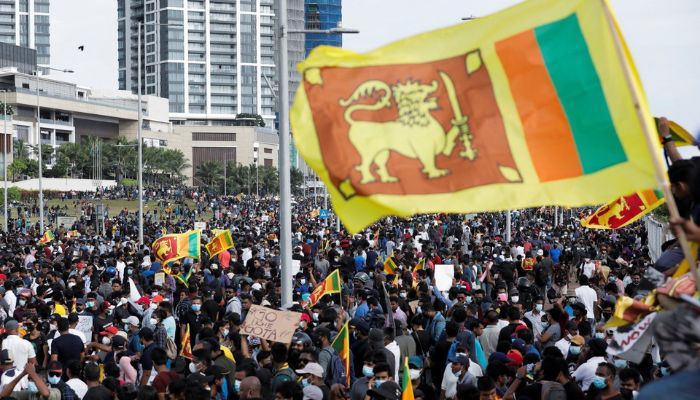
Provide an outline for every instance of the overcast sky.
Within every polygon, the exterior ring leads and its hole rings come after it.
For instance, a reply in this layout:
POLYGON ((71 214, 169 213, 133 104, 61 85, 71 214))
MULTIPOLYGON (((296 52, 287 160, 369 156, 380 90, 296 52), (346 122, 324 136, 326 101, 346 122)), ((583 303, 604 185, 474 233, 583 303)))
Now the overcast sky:
MULTIPOLYGON (((700 0, 612 0, 612 4, 639 71, 654 115, 665 115, 683 125, 693 133, 700 132, 700 115, 698 103, 700 90, 700 0)), ((65 77, 79 84, 95 88, 117 88, 117 55, 116 48, 117 26, 116 0, 51 0, 51 47, 52 67, 73 69, 76 73, 65 77), (86 46, 82 53, 77 49, 80 45, 86 46)), ((343 0, 344 27, 360 29, 360 35, 345 35, 344 47, 360 52, 367 51, 403 37, 460 22, 462 16, 484 16, 517 3, 513 0, 343 0)))

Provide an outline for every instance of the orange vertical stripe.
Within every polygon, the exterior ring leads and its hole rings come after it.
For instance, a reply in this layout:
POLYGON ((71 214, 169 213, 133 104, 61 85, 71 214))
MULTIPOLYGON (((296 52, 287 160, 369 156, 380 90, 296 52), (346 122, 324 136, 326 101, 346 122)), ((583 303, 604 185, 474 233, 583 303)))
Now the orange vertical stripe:
POLYGON ((545 65, 533 31, 527 31, 496 43, 496 50, 509 80, 511 91, 519 113, 531 158, 539 178, 543 182, 576 177, 584 174, 569 123, 545 65))
POLYGON ((644 203, 648 206, 653 205, 658 199, 656 195, 653 190, 645 190, 641 192, 640 192, 642 196, 644 203))

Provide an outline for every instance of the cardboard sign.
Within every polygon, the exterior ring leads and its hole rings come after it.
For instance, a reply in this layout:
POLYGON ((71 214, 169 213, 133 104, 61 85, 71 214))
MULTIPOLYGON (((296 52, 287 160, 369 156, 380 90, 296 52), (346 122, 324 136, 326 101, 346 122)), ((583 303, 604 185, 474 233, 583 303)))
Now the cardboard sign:
POLYGON ((63 225, 66 229, 70 229, 75 221, 76 221, 76 217, 64 216, 58 216, 57 219, 57 225, 59 226, 63 225))
POLYGON ((75 329, 82 332, 88 341, 92 341, 93 317, 89 315, 78 315, 79 320, 75 329))
POLYGON ((295 277, 297 273, 299 273, 301 269, 301 260, 297 260, 293 259, 292 262, 292 276, 295 277))
POLYGON ((287 311, 276 310, 256 305, 251 305, 245 320, 241 328, 241 334, 257 337, 271 341, 289 344, 300 320, 300 313, 287 311))
POLYGON ((450 264, 436 264, 434 269, 435 285, 441 292, 447 291, 451 288, 453 284, 454 272, 454 266, 450 264))
POLYGON ((194 222, 194 229, 197 230, 206 230, 206 222, 198 221, 200 222, 194 222))
POLYGON ((163 287, 163 286, 165 282, 165 273, 163 272, 159 272, 154 275, 154 285, 163 287))

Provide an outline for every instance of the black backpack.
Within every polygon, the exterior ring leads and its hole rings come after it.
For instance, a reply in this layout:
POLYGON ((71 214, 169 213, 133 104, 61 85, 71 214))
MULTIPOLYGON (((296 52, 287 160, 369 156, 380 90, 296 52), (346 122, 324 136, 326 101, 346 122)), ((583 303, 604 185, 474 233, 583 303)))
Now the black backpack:
POLYGON ((338 384, 347 385, 347 377, 346 373, 345 366, 339 356, 335 350, 323 349, 322 351, 328 352, 331 356, 328 366, 328 370, 324 379, 324 383, 329 387, 332 387, 333 384, 338 384))

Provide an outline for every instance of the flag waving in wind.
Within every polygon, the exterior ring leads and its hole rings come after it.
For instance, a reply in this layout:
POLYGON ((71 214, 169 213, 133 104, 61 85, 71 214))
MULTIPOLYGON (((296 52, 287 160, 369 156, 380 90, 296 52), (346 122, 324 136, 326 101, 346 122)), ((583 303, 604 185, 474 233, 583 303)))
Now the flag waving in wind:
POLYGON ((665 199, 661 191, 651 190, 645 190, 621 197, 599 208, 591 215, 581 220, 581 225, 588 228, 601 229, 619 229, 632 223, 664 203, 665 199))
POLYGON ((329 274, 314 290, 311 294, 309 298, 309 302, 311 307, 317 303, 322 297, 328 294, 340 293, 342 289, 340 276, 338 268, 329 274))
POLYGON ((489 16, 402 40, 365 54, 319 45, 299 67, 302 77, 291 114, 292 129, 299 152, 324 182, 332 196, 334 208, 350 232, 356 232, 385 215, 407 216, 427 212, 484 212, 549 205, 572 207, 605 203, 617 197, 656 186, 653 157, 661 158, 660 148, 650 151, 646 144, 645 127, 654 126, 634 66, 606 1, 574 0, 529 0, 489 16), (624 50, 617 52, 616 42, 624 50))
POLYGON ((392 254, 387 257, 384 262, 383 267, 385 274, 390 275, 395 274, 395 272, 398 267, 395 262, 393 252, 392 253, 392 254))
POLYGON ((233 247, 234 243, 229 229, 220 231, 206 246, 206 249, 211 259, 220 253, 233 247))
POLYGON ((201 230, 193 230, 180 234, 171 234, 165 235, 155 240, 152 245, 152 249, 156 259, 164 264, 186 257, 193 258, 200 258, 200 238, 201 230))
POLYGON ((52 231, 51 230, 47 230, 47 232, 46 230, 41 238, 40 237, 39 244, 40 244, 44 245, 49 243, 54 240, 54 235, 52 231))
POLYGON ((403 371, 402 378, 402 393, 401 400, 414 400, 414 396, 411 379, 410 378, 410 372, 408 360, 408 357, 404 357, 403 371))
POLYGON ((350 355, 349 334, 348 323, 347 321, 340 330, 330 346, 337 352, 339 357, 342 361, 345 368, 345 372, 346 384, 349 388, 350 384, 350 355))

